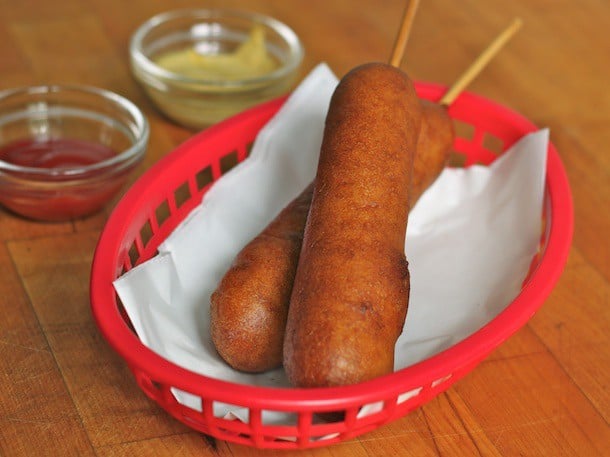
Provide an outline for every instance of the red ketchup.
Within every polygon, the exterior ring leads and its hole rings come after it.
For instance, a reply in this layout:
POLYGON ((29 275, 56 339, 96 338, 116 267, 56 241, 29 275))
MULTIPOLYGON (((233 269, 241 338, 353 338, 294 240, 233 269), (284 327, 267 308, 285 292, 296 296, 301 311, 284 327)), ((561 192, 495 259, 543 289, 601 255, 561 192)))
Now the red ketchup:
MULTIPOLYGON (((17 177, 46 184, 32 184, 29 188, 26 184, 12 185, 0 183, 0 203, 14 212, 33 219, 52 221, 66 220, 87 215, 99 210, 120 188, 124 177, 124 173, 101 177, 106 171, 94 170, 84 175, 87 180, 68 185, 65 179, 60 177, 49 177, 42 181, 33 173, 23 172, 13 173, 17 177), (45 183, 54 183, 50 187, 45 183), (97 174, 100 179, 95 180, 97 174)), ((58 139, 38 140, 26 139, 16 141, 0 147, 0 160, 17 166, 51 169, 77 168, 89 165, 111 158, 118 153, 107 146, 79 139, 58 139)))
POLYGON ((34 140, 28 139, 14 142, 0 148, 0 160, 16 165, 27 167, 46 168, 57 168, 85 166, 108 159, 117 153, 107 146, 82 140, 72 139, 62 139, 34 140))

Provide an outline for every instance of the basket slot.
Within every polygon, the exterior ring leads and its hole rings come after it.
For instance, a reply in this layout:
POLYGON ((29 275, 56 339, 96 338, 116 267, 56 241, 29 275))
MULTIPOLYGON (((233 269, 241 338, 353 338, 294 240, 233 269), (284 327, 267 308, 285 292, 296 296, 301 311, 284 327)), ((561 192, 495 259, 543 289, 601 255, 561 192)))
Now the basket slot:
POLYGON ((157 223, 157 227, 161 227, 169 218, 172 214, 167 200, 163 200, 155 209, 155 216, 157 223))
POLYGON ((140 263, 150 257, 146 255, 146 251, 145 247, 150 241, 153 235, 151 225, 147 222, 140 229, 137 233, 128 252, 129 264, 125 265, 127 271, 140 263))
POLYGON ((468 140, 472 140, 474 136, 475 131, 475 127, 470 123, 460 120, 454 119, 455 137, 462 138, 468 140))
POLYGON ((245 422, 249 422, 249 411, 246 406, 222 401, 215 400, 213 403, 214 418, 219 419, 225 419, 222 415, 224 411, 229 411, 234 412, 236 416, 240 416, 245 422))
POLYGON ((265 428, 262 422, 260 409, 246 409, 242 406, 227 403, 218 401, 209 401, 205 403, 204 414, 207 422, 214 425, 215 435, 221 439, 243 444, 262 446, 264 441, 262 437, 265 428), (214 413, 214 406, 222 406, 225 411, 227 408, 232 411, 239 411, 245 422, 238 419, 221 417, 214 413))
POLYGON ((154 232, 152 224, 150 219, 147 219, 145 223, 143 225, 139 232, 140 237, 143 247, 145 248, 153 237, 154 236, 154 232))
POLYGON ((300 420, 298 426, 298 442, 301 447, 306 442, 309 447, 314 442, 322 441, 327 444, 331 442, 339 441, 348 436, 353 436, 354 432, 358 432, 358 421, 356 417, 360 406, 355 406, 345 410, 331 412, 327 411, 314 412, 310 414, 308 419, 304 419, 300 420), (307 427, 305 424, 307 420, 309 421, 307 427))
POLYGON ((209 434, 217 438, 238 443, 253 445, 251 428, 250 424, 242 422, 238 420, 219 418, 214 415, 214 407, 215 401, 203 398, 201 398, 201 410, 195 410, 186 406, 179 404, 170 392, 171 399, 164 397, 164 400, 169 400, 170 405, 166 402, 164 406, 177 418, 187 423, 192 427, 204 433, 209 434))
POLYGON ((401 404, 417 397, 421 392, 423 388, 419 387, 406 392, 405 392, 401 394, 397 397, 396 402, 397 404, 401 404))
POLYGON ((298 422, 298 413, 291 411, 281 411, 266 409, 261 410, 261 418, 263 426, 268 427, 272 427, 275 422, 275 418, 277 414, 281 414, 282 418, 282 427, 290 427, 294 428, 298 422))
POLYGON ((239 163, 239 150, 234 150, 220 158, 220 165, 221 173, 224 174, 226 173, 239 163))
POLYGON ((316 442, 324 445, 340 441, 355 436, 359 430, 356 424, 350 428, 346 427, 345 422, 334 422, 330 423, 313 425, 307 438, 308 446, 310 446, 316 442))
POLYGON ((395 417, 399 417, 404 415, 418 407, 422 404, 422 399, 421 401, 420 395, 424 389, 423 387, 419 387, 403 393, 398 396, 396 400, 396 407, 394 413, 395 417))
POLYGON ((265 441, 275 441, 273 440, 283 441, 290 440, 294 441, 298 435, 298 429, 295 421, 295 425, 287 425, 283 423, 280 425, 265 425, 265 416, 264 411, 261 413, 262 424, 260 428, 257 433, 259 433, 264 436, 265 441))
POLYGON ((213 176, 212 167, 209 165, 204 168, 200 170, 195 174, 195 178, 196 184, 198 191, 203 191, 214 181, 213 176))
POLYGON ((445 383, 453 377, 452 373, 435 380, 431 383, 431 387, 434 388, 435 388, 445 383))
POLYGON ((465 166, 467 159, 467 155, 463 153, 455 151, 452 151, 449 156, 447 163, 447 167, 462 168, 465 166))
POLYGON ((498 137, 488 132, 486 132, 483 136, 482 146, 488 151, 493 153, 496 155, 500 155, 504 150, 505 142, 498 137))
MULTIPOLYGON (((392 397, 392 398, 362 406, 367 408, 368 412, 364 415, 360 417, 356 417, 354 424, 349 428, 347 430, 346 437, 361 433, 362 430, 371 426, 377 426, 387 422, 393 417, 396 410, 397 401, 397 397, 392 397)), ((362 410, 358 412, 360 414, 362 410)))
POLYGON ((131 245, 128 251, 128 255, 126 261, 128 264, 126 265, 128 270, 132 268, 136 265, 140 257, 140 252, 138 248, 137 241, 136 243, 137 237, 131 245))
POLYGON ((173 194, 174 198, 173 201, 175 205, 173 209, 176 210, 183 206, 192 196, 191 191, 191 187, 188 180, 179 185, 174 191, 173 194))

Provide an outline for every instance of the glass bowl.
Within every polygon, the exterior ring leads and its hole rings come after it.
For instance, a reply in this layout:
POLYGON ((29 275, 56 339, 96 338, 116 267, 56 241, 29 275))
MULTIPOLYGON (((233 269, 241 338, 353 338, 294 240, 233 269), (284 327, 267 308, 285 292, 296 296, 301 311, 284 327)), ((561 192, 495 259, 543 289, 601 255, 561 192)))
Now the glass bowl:
POLYGON ((270 17, 248 12, 217 9, 185 9, 166 12, 153 17, 140 26, 132 36, 129 51, 132 71, 158 109, 174 122, 193 129, 202 129, 250 107, 288 92, 295 81, 303 56, 303 47, 297 35, 286 25, 270 17))
POLYGON ((148 122, 139 109, 127 99, 106 90, 83 86, 45 85, 4 90, 0 92, 0 204, 13 212, 31 219, 50 221, 62 221, 86 216, 98 211, 121 189, 129 174, 144 156, 149 136, 148 122))

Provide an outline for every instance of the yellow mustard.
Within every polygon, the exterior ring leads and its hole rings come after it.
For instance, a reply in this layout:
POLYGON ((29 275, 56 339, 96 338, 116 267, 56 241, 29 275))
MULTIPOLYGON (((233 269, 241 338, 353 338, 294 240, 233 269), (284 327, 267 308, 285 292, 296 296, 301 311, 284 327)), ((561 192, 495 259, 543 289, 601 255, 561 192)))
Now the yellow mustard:
POLYGON ((169 71, 193 78, 212 80, 236 80, 263 76, 278 68, 278 63, 267 51, 265 44, 265 36, 263 26, 254 26, 250 32, 248 39, 244 42, 232 53, 216 54, 202 54, 191 48, 171 51, 161 55, 155 60, 158 65, 169 71))

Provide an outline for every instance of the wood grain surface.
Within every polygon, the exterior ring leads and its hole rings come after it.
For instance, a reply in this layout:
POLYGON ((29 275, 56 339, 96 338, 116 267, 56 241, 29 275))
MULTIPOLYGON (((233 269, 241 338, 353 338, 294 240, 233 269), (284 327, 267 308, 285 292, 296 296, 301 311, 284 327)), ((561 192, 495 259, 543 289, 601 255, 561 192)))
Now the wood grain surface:
MULTIPOLYGON (((402 67, 415 79, 450 84, 493 37, 515 16, 523 17, 525 26, 469 89, 517 110, 541 127, 548 127, 568 174, 575 203, 575 239, 564 274, 538 314, 471 373, 446 392, 410 415, 351 441, 299 455, 332 456, 404 455, 409 456, 595 456, 610 455, 610 171, 610 92, 607 85, 610 74, 610 3, 603 0, 518 0, 514 1, 428 0, 420 4, 402 67)), ((123 361, 105 344, 90 315, 88 292, 89 271, 96 241, 116 199, 101 213, 75 222, 51 224, 27 221, 0 208, 0 456, 230 456, 281 455, 207 439, 168 416, 140 391, 123 361)), ((189 6, 225 6, 254 10, 274 16, 292 26, 302 39, 307 51, 301 75, 323 60, 340 76, 357 64, 388 59, 404 6, 403 0, 234 0, 201 2, 193 0, 0 0, 0 89, 36 83, 80 83, 103 87, 128 97, 144 110, 152 126, 148 154, 132 180, 194 133, 169 122, 155 110, 129 72, 127 49, 129 37, 141 22, 160 11, 189 6)))

